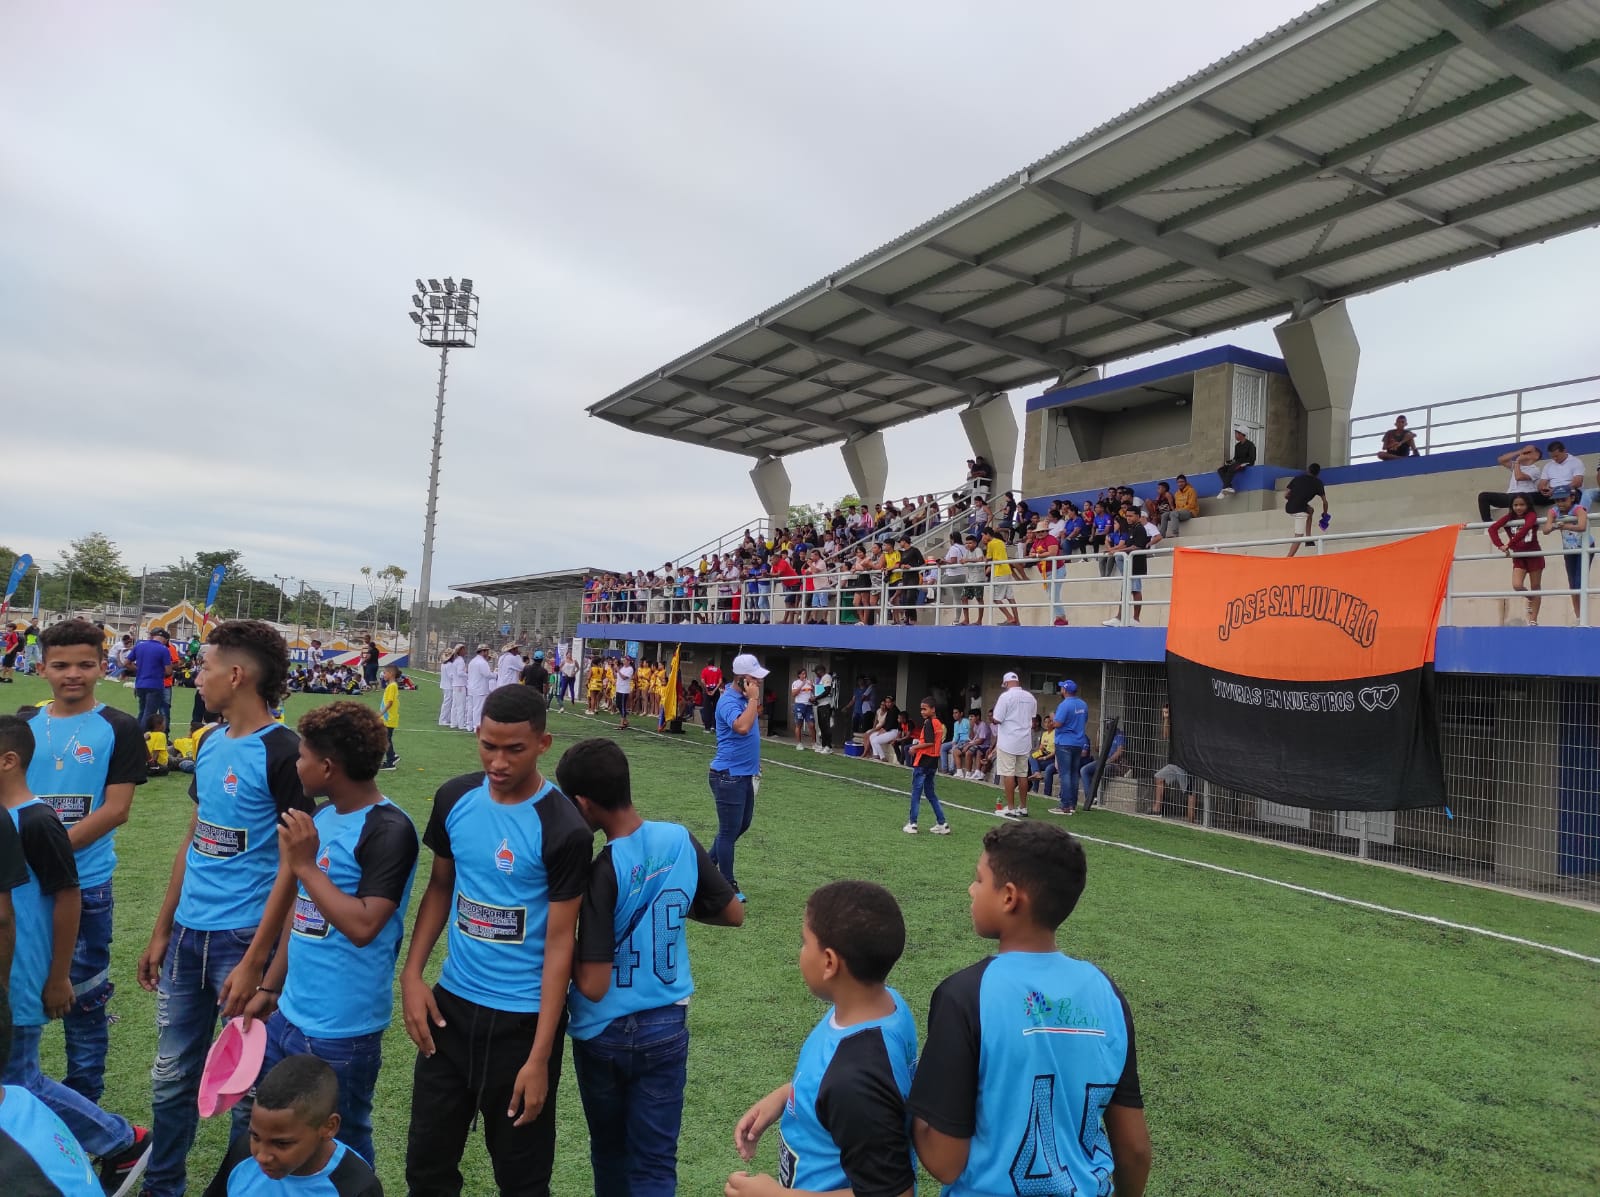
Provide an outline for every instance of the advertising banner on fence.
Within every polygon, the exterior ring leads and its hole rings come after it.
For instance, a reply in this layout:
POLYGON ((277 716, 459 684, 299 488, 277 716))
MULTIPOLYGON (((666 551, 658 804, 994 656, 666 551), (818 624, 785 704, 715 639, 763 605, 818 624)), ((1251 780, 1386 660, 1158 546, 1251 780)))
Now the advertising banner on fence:
POLYGON ((1459 530, 1454 526, 1374 548, 1286 559, 1231 555, 1181 548, 1175 552, 1166 657, 1174 762, 1197 776, 1283 804, 1330 810, 1381 810, 1442 805, 1445 797, 1433 677, 1435 635, 1459 530))

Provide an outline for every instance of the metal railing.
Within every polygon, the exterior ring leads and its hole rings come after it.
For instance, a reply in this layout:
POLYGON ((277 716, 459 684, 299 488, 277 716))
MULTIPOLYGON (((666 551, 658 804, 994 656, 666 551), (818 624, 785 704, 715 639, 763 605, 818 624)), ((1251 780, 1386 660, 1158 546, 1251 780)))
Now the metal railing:
POLYGON ((1410 431, 1415 432, 1418 451, 1424 454, 1456 449, 1477 448, 1600 430, 1600 375, 1596 375, 1354 417, 1350 420, 1350 460, 1354 462, 1375 456, 1382 445, 1382 437, 1399 416, 1406 416, 1410 431))
MULTIPOLYGON (((798 577, 790 584, 771 579, 738 582, 708 577, 689 587, 626 588, 600 592, 585 610, 586 621, 604 624, 782 624, 950 626, 1023 623, 1025 613, 1040 615, 1035 624, 1101 623, 1110 626, 1139 626, 1146 608, 1164 613, 1170 606, 1171 545, 1150 548, 964 563, 932 562, 908 569, 828 567, 798 577), (1002 563, 1013 572, 1011 577, 992 575, 1002 563)), ((1509 558, 1579 559, 1578 586, 1530 589, 1471 587, 1456 575, 1460 567, 1480 562, 1506 562, 1508 554, 1489 545, 1477 552, 1457 545, 1440 622, 1448 626, 1473 626, 1515 619, 1515 601, 1571 599, 1575 626, 1595 626, 1594 549, 1511 553, 1509 558), (1465 607, 1467 600, 1500 600, 1492 618, 1479 606, 1465 607)), ((1241 540, 1192 547, 1213 553, 1276 550, 1297 543, 1312 553, 1353 548, 1436 530, 1433 526, 1241 540)), ((1487 523, 1458 525, 1482 533, 1487 523)))
POLYGON ((765 537, 770 529, 770 524, 765 515, 745 523, 697 547, 669 560, 681 562, 696 562, 709 556, 719 556, 725 552, 736 552, 748 534, 759 540, 765 537))

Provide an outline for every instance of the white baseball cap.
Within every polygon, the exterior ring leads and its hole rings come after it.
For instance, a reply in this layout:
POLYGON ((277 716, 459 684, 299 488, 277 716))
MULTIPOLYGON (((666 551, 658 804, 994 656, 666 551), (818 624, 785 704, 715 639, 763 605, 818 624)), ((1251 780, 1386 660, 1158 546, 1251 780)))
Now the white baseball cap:
POLYGON ((1003 677, 1003 682, 1018 682, 1021 680, 1016 672, 1007 672, 1003 677))
POLYGON ((735 676, 749 676, 759 679, 766 677, 769 671, 761 665, 754 654, 744 653, 736 656, 733 662, 732 671, 735 676))

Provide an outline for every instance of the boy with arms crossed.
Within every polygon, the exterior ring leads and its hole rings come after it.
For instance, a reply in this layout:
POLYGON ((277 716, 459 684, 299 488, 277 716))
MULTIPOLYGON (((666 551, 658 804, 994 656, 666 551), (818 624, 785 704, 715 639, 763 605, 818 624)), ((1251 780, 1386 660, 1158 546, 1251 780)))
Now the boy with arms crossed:
POLYGON ((868 882, 840 881, 821 887, 810 896, 805 911, 799 969, 809 991, 832 1005, 802 1046, 793 1081, 776 1089, 746 1112, 735 1129, 733 1144, 745 1161, 753 1160, 762 1132, 780 1120, 779 1176, 734 1172, 724 1188, 725 1197, 775 1197, 787 1190, 821 1194, 851 1193, 858 1197, 904 1197, 914 1192, 915 1175, 906 1098, 912 1082, 917 1046, 915 1021, 902 997, 884 982, 905 948, 905 925, 897 902, 885 888, 868 882))
POLYGON ((313 817, 295 810, 285 812, 279 831, 281 866, 299 884, 295 904, 267 977, 245 1010, 246 1018, 268 1018, 263 1072, 287 1057, 305 1053, 326 1061, 336 1075, 341 1140, 370 1164, 375 1163, 372 1135, 373 1096, 382 1061, 382 1038, 391 1021, 394 974, 420 845, 411 819, 381 793, 374 779, 385 756, 388 730, 378 715, 360 702, 340 701, 313 709, 300 719, 298 773, 307 798, 329 798, 313 817))
POLYGON ((571 746, 557 765, 557 781, 590 826, 605 833, 606 844, 594 861, 580 913, 576 968, 569 1006, 575 1068, 588 1124, 595 1197, 671 1197, 676 1191, 676 1151, 681 1122, 688 1050, 687 1005, 694 990, 687 953, 686 920, 736 927, 744 922, 744 909, 703 848, 683 826, 643 820, 632 803, 628 763, 622 748, 609 739, 593 738, 571 746))
MULTIPOLYGON (((200 741, 189 793, 196 806, 149 943, 139 962, 139 984, 157 994, 158 1046, 152 1073, 154 1146, 144 1188, 149 1197, 179 1197, 186 1185, 186 1159, 198 1125, 197 1097, 204 1064, 218 1019, 239 1016, 257 991, 293 900, 292 876, 279 872, 278 821, 286 810, 312 812, 297 775, 298 736, 273 718, 272 709, 283 698, 289 667, 288 648, 282 636, 262 621, 237 620, 222 623, 211 631, 195 683, 207 707, 226 722, 200 741)), ((243 1133, 249 1122, 249 1101, 235 1107, 235 1133, 243 1133)))
POLYGON ((405 1026, 417 1048, 405 1173, 411 1197, 460 1197, 463 1181, 458 1167, 470 1128, 480 1115, 497 1186, 503 1197, 548 1197, 555 1144, 555 1106, 578 913, 592 850, 592 832, 567 798, 539 773, 539 759, 550 747, 544 698, 523 685, 500 687, 485 702, 477 735, 482 771, 448 781, 437 791, 424 841, 435 854, 401 977, 405 1026), (448 926, 447 953, 437 986, 430 989, 423 976, 429 955, 448 926))
POLYGON ((103 1092, 109 1029, 106 1008, 115 988, 109 978, 113 915, 113 877, 117 859, 114 848, 115 830, 129 818, 135 787, 147 781, 146 741, 134 717, 96 701, 94 687, 103 669, 103 632, 85 619, 71 619, 53 625, 41 635, 42 672, 52 691, 50 703, 24 713, 36 743, 27 778, 29 790, 55 809, 75 853, 82 908, 70 972, 74 1002, 64 1018, 67 1070, 62 1083, 97 1104, 103 1092))
POLYGON ((1012 1192, 1115 1193, 1119 1197, 1142 1197, 1152 1157, 1138 1079, 1132 1017, 1120 991, 1097 967, 1059 952, 1056 930, 1071 912, 1085 888, 1086 864, 1081 845, 1058 826, 1018 823, 989 829, 970 889, 973 927, 981 938, 999 940, 999 953, 950 976, 936 988, 930 1006, 927 1038, 910 1095, 916 1151, 924 1167, 946 1186, 946 1197, 965 1197, 1012 1192))

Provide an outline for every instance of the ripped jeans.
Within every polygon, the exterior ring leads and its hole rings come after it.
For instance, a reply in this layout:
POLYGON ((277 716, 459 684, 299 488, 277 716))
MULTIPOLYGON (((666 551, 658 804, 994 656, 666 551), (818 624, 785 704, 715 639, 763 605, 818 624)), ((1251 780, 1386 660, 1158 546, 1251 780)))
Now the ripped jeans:
MULTIPOLYGON (((186 1188, 186 1161, 198 1127, 197 1101, 202 1071, 217 1027, 219 994, 228 974, 238 965, 254 939, 256 927, 208 932, 191 930, 175 922, 159 979, 157 994, 158 1047, 152 1074, 152 1151, 143 1191, 151 1197, 181 1197, 186 1188)), ((252 1101, 247 1097, 234 1107, 234 1134, 247 1129, 252 1101)))

